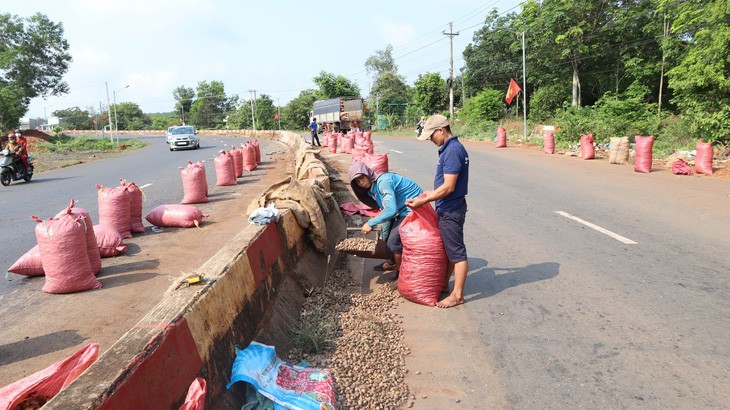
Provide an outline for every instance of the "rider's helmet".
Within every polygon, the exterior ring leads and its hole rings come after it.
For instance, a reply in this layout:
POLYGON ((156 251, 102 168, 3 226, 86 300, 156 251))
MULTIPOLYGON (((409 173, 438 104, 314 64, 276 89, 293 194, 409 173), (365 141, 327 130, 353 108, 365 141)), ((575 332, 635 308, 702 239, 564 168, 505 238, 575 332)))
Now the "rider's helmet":
POLYGON ((22 136, 22 130, 20 129, 16 129, 14 132, 15 136, 18 137, 22 136))
POLYGON ((14 135, 16 134, 11 133, 9 134, 8 135, 8 139, 15 139, 18 138, 14 135))

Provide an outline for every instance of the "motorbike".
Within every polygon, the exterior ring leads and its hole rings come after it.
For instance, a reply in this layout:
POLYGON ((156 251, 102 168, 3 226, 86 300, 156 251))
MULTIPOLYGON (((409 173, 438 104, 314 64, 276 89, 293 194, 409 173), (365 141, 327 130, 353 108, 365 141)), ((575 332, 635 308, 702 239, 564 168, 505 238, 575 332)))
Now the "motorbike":
POLYGON ((18 153, 7 148, 0 151, 0 182, 4 186, 9 186, 11 182, 23 179, 27 182, 31 181, 34 168, 30 160, 30 155, 28 158, 29 168, 27 170, 20 157, 12 157, 18 153))

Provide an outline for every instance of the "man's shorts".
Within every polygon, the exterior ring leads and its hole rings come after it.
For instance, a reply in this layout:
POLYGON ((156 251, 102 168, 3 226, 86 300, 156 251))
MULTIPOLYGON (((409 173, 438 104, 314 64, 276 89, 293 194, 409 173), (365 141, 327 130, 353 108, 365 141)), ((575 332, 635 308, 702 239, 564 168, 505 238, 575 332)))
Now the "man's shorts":
POLYGON ((450 262, 455 263, 466 261, 467 257, 463 234, 463 226, 465 221, 466 209, 464 206, 463 210, 450 211, 442 213, 438 213, 438 223, 445 250, 450 262))
POLYGON ((398 229, 405 217, 398 217, 393 220, 388 238, 386 242, 386 246, 387 250, 396 254, 403 254, 403 245, 401 239, 400 233, 398 229))

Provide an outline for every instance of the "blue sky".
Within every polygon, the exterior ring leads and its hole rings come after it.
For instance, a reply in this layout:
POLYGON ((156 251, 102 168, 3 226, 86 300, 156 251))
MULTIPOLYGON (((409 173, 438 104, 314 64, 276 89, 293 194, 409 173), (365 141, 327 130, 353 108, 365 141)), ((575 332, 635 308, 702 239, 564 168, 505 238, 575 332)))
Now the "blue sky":
POLYGON ((237 94, 243 99, 248 99, 250 88, 269 95, 283 106, 303 90, 315 87, 312 80, 322 69, 357 81, 365 97, 369 86, 364 64, 368 57, 392 43, 399 74, 404 75, 411 86, 420 73, 439 71, 447 78, 449 69, 449 40, 442 33, 452 21, 456 32, 461 32, 454 39, 454 64, 455 74, 463 65, 462 51, 472 40, 473 33, 482 26, 486 13, 495 7, 501 13, 520 10, 519 0, 384 1, 378 0, 367 2, 323 1, 310 2, 296 1, 265 2, 214 0, 44 0, 16 1, 5 3, 0 11, 26 17, 40 11, 53 21, 63 23, 73 61, 65 77, 71 93, 56 97, 34 99, 26 116, 43 117, 58 109, 106 105, 105 82, 108 82, 110 99, 117 90, 117 102, 135 102, 146 112, 168 112, 174 109, 173 89, 178 86, 195 87, 199 81, 223 81, 227 95, 237 94))

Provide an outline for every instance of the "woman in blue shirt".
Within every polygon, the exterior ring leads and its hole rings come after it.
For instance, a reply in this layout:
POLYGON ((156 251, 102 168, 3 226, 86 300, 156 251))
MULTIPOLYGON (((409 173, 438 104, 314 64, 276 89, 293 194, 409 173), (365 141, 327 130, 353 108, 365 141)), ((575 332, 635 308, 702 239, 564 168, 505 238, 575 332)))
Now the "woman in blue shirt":
POLYGON ((412 210, 404 204, 407 200, 418 197, 423 191, 415 182, 401 175, 392 173, 377 173, 360 161, 354 160, 349 169, 349 175, 353 190, 360 201, 374 209, 382 209, 381 213, 371 219, 362 226, 361 234, 366 235, 371 232, 373 227, 382 224, 382 237, 387 240, 387 249, 394 254, 396 277, 399 272, 403 248, 398 227, 402 221, 412 210))

